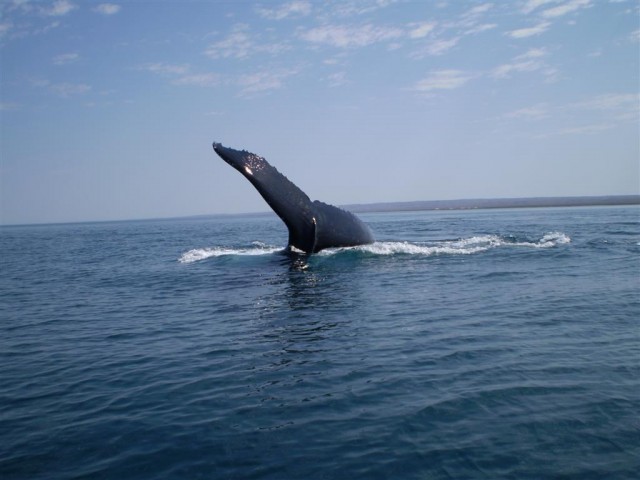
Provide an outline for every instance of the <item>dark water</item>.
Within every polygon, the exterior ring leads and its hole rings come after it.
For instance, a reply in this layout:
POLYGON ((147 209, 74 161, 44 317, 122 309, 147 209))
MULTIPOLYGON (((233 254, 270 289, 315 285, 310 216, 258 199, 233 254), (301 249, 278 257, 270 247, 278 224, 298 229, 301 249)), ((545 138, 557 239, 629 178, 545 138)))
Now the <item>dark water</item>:
POLYGON ((640 213, 639 207, 363 214, 380 241, 373 246, 327 252, 311 257, 288 257, 277 250, 286 243, 286 228, 273 216, 0 228, 0 479, 145 479, 168 478, 309 479, 636 478, 640 467, 640 213))

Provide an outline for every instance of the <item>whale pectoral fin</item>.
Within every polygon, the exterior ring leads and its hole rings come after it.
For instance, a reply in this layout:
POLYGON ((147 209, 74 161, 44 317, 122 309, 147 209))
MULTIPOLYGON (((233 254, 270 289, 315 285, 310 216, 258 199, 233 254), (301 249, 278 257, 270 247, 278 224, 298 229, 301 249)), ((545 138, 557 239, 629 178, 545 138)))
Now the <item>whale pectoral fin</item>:
POLYGON ((273 210, 285 223, 289 231, 289 247, 293 247, 308 253, 318 252, 324 248, 360 245, 374 242, 373 235, 369 227, 351 213, 334 206, 317 201, 311 202, 308 196, 262 157, 246 151, 240 151, 225 147, 218 143, 214 143, 213 147, 216 153, 250 181, 273 210))
POLYGON ((271 165, 262 157, 252 153, 233 149, 214 143, 213 147, 217 154, 249 180, 272 209, 282 220, 289 230, 289 245, 306 252, 312 252, 315 244, 315 235, 316 225, 311 201, 307 195, 284 175, 271 165))

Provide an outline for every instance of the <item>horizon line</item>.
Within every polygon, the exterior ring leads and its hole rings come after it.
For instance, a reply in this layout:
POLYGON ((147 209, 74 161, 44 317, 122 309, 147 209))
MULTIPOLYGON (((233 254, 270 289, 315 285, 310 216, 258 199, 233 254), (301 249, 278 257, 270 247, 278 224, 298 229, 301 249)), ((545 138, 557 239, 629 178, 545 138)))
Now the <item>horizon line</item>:
MULTIPOLYGON (((594 206, 613 206, 640 205, 640 194, 621 195, 565 196, 508 197, 488 198, 478 198, 443 200, 430 200, 375 202, 338 205, 339 207, 355 213, 377 213, 394 212, 456 210, 469 210, 523 208, 544 208, 594 206)), ((106 223, 171 220, 212 217, 263 215, 276 214, 269 210, 262 211, 227 213, 210 213, 176 216, 90 220, 79 220, 44 222, 9 223, 5 224, 0 222, 0 227, 63 225, 90 223, 106 223)))

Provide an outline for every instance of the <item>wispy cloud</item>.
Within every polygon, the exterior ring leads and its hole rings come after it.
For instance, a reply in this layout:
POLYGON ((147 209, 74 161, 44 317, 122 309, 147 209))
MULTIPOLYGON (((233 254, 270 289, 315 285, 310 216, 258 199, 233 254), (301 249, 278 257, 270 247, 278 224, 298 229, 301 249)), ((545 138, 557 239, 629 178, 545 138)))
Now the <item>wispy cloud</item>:
POLYGON ((345 71, 340 71, 342 72, 337 72, 332 74, 327 77, 327 80, 329 87, 338 87, 349 83, 347 79, 347 75, 345 71))
POLYGON ((412 39, 418 39, 423 38, 433 31, 436 26, 436 22, 422 22, 418 23, 413 23, 409 24, 408 36, 412 39))
POLYGON ((464 14, 468 17, 474 17, 478 15, 480 15, 486 12, 487 12, 493 8, 493 3, 484 3, 474 7, 470 10, 469 10, 464 14))
POLYGON ((503 114, 505 118, 518 119, 537 120, 549 117, 549 108, 547 104, 543 103, 542 104, 538 104, 528 107, 523 108, 503 114))
POLYGON ((436 90, 449 90, 461 87, 469 81, 473 77, 470 74, 460 70, 448 69, 450 70, 439 70, 430 72, 426 77, 420 80, 413 86, 412 90, 421 93, 430 93, 436 90))
POLYGON ((559 17, 578 10, 582 8, 587 8, 592 6, 591 0, 569 0, 571 1, 564 2, 560 5, 544 10, 541 15, 546 18, 554 18, 559 17))
POLYGON ((0 23, 0 38, 1 38, 10 32, 10 31, 13 27, 12 23, 8 21, 0 23))
POLYGON ((49 16, 63 16, 69 13, 78 7, 76 5, 67 0, 56 0, 50 8, 44 8, 41 10, 42 14, 49 16))
POLYGON ((292 17, 300 17, 309 15, 312 10, 312 4, 308 1, 293 1, 274 8, 267 8, 261 7, 257 8, 258 14, 265 18, 275 20, 280 20, 292 17))
POLYGON ((460 40, 460 37, 454 37, 449 39, 444 39, 434 40, 427 43, 424 47, 417 51, 410 55, 415 58, 422 58, 425 56, 438 56, 444 54, 457 45, 460 40))
POLYGON ((113 15, 117 13, 121 10, 121 6, 116 4, 107 3, 103 3, 96 6, 94 9, 95 12, 104 15, 113 15))
POLYGON ((45 89, 58 96, 64 98, 84 94, 90 91, 92 87, 83 83, 73 83, 67 82, 57 83, 53 83, 48 80, 40 78, 32 78, 28 81, 33 87, 45 89))
POLYGON ((528 14, 541 7, 548 4, 557 3, 561 0, 527 0, 522 8, 522 13, 528 14))
POLYGON ((149 63, 141 65, 138 69, 148 71, 155 74, 166 75, 182 75, 187 73, 190 69, 189 65, 185 64, 170 64, 162 62, 158 62, 154 63, 149 63))
POLYGON ((613 129, 616 126, 613 124, 608 124, 602 123, 600 124, 595 124, 583 125, 579 126, 560 129, 552 133, 545 135, 547 137, 551 136, 572 135, 583 135, 587 134, 590 135, 613 129))
POLYGON ((204 87, 214 87, 220 85, 223 81, 222 76, 216 73, 206 72, 208 73, 193 73, 189 64, 172 64, 161 62, 156 63, 148 63, 139 67, 139 70, 143 70, 163 77, 172 78, 171 83, 175 85, 184 85, 204 87))
POLYGON ((242 96, 251 96, 282 88, 286 79, 298 73, 297 69, 284 69, 282 70, 266 70, 249 74, 242 75, 238 78, 237 83, 240 87, 242 96))
POLYGON ((21 13, 26 13, 32 11, 33 7, 32 3, 28 0, 13 0, 10 2, 4 2, 6 3, 5 7, 10 11, 14 11, 17 10, 23 12, 21 13))
POLYGON ((541 71, 550 79, 556 74, 556 71, 548 66, 543 59, 547 54, 546 49, 536 48, 532 48, 525 53, 516 57, 509 63, 502 64, 494 69, 491 73, 492 77, 500 79, 508 78, 514 73, 541 71))
POLYGON ((572 104, 568 107, 584 112, 586 110, 596 111, 603 115, 607 115, 610 120, 627 121, 631 120, 637 123, 640 118, 640 94, 636 93, 609 93, 595 96, 589 99, 572 104))
POLYGON ((539 35, 543 33, 550 27, 551 23, 549 22, 542 22, 532 27, 523 28, 509 31, 507 33, 510 37, 518 39, 523 38, 539 35))
POLYGON ((79 53, 68 53, 66 54, 61 54, 53 57, 52 63, 59 66, 66 65, 74 62, 79 59, 79 53))
POLYGON ((624 124, 632 123, 636 125, 640 119, 640 93, 606 93, 592 96, 583 100, 563 105, 540 104, 505 114, 504 117, 509 118, 528 119, 535 120, 550 117, 563 122, 565 126, 537 136, 543 138, 565 135, 591 135, 616 128, 624 124))
POLYGON ((465 36, 466 35, 471 35, 481 33, 486 31, 491 30, 497 27, 497 24, 493 23, 487 23, 485 24, 480 24, 472 27, 464 31, 465 36))
POLYGON ((9 111, 18 110, 20 107, 20 105, 16 103, 6 102, 0 102, 0 111, 9 111))
POLYGON ((183 75, 174 80, 172 83, 176 85, 186 85, 204 87, 215 87, 221 84, 222 78, 219 74, 211 73, 201 73, 199 74, 191 74, 183 75))
POLYGON ((491 3, 484 3, 471 8, 464 12, 456 19, 450 22, 446 23, 446 26, 450 28, 455 28, 466 34, 477 33, 491 28, 485 26, 480 28, 481 18, 495 6, 491 3))
POLYGON ((65 98, 71 97, 72 96, 85 94, 91 90, 91 86, 81 83, 66 83, 62 83, 52 84, 48 86, 50 90, 59 96, 65 98))
POLYGON ((245 24, 237 24, 233 28, 230 34, 223 39, 208 46, 205 51, 206 55, 213 59, 226 58, 244 59, 252 55, 261 53, 276 54, 282 53, 290 48, 286 43, 276 43, 262 42, 258 39, 254 39, 250 33, 249 26, 245 24))
POLYGON ((283 87, 286 79, 298 73, 297 69, 263 70, 249 74, 233 75, 226 75, 213 72, 194 72, 191 66, 187 64, 175 64, 159 62, 144 64, 138 67, 138 70, 146 71, 167 79, 172 85, 181 86, 207 87, 234 86, 238 88, 241 96, 248 97, 263 93, 283 87))
POLYGON ((245 24, 238 24, 233 27, 233 31, 229 35, 223 39, 210 45, 205 51, 206 55, 212 58, 243 58, 248 56, 252 50, 253 43, 248 32, 249 27, 245 24))
POLYGON ((330 8, 330 15, 341 17, 369 14, 375 11, 397 3, 398 0, 344 0, 334 3, 330 8))
POLYGON ((378 26, 371 24, 358 26, 338 25, 326 25, 306 30, 299 34, 300 38, 311 43, 329 45, 334 47, 343 48, 364 47, 379 42, 391 40, 400 38, 404 36, 404 32, 401 28, 392 27, 378 26))

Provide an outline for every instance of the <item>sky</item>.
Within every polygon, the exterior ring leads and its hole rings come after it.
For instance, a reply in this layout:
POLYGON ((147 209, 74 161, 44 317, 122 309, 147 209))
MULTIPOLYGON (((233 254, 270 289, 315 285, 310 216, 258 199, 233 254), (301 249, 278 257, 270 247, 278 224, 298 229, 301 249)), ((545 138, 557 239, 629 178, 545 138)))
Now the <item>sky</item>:
POLYGON ((0 224, 110 220, 267 211, 268 207, 247 180, 213 154, 212 141, 263 156, 314 199, 336 204, 455 199, 640 194, 640 1, 632 0, 411 1, 407 0, 283 1, 125 1, 117 2, 0 0, 0 224))

